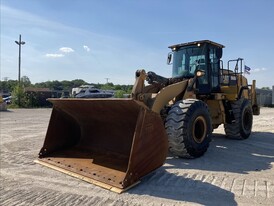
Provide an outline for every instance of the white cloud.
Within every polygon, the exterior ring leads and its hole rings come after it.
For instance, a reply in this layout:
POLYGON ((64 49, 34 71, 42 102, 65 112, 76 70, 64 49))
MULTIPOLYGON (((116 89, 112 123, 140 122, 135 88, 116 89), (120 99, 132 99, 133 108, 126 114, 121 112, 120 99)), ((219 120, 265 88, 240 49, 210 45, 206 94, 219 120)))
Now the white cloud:
POLYGON ((251 71, 255 72, 259 72, 266 71, 268 69, 266 68, 257 68, 253 70, 250 71, 253 72, 251 71))
POLYGON ((83 47, 85 51, 86 50, 88 53, 90 50, 90 48, 88 46, 84 45, 83 47))
POLYGON ((58 50, 64 53, 70 53, 75 51, 71 48, 69 47, 68 47, 62 47, 58 50))
POLYGON ((51 58, 58 58, 65 57, 63 56, 65 55, 61 54, 54 53, 50 54, 49 53, 45 55, 46 57, 51 58))
POLYGON ((63 47, 59 48, 59 51, 63 53, 49 53, 45 55, 46 57, 51 58, 60 58, 65 56, 64 52, 65 53, 70 53, 75 51, 71 48, 67 47, 63 47))

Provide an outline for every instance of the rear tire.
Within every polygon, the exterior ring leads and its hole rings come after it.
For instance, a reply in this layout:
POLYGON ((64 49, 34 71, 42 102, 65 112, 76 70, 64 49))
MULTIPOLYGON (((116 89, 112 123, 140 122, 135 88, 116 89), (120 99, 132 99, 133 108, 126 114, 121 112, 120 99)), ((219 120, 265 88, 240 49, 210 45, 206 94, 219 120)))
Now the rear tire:
POLYGON ((225 131, 226 135, 228 138, 241 140, 246 139, 250 136, 252 128, 253 120, 253 115, 251 103, 246 99, 241 99, 231 103, 231 104, 235 119, 235 122, 231 124, 224 124, 225 131))
POLYGON ((211 140, 212 127, 211 122, 210 114, 207 105, 202 101, 194 99, 189 99, 185 100, 182 100, 175 103, 170 110, 166 119, 165 125, 168 136, 169 146, 169 150, 175 155, 181 157, 195 158, 202 156, 206 152, 208 147, 211 140))

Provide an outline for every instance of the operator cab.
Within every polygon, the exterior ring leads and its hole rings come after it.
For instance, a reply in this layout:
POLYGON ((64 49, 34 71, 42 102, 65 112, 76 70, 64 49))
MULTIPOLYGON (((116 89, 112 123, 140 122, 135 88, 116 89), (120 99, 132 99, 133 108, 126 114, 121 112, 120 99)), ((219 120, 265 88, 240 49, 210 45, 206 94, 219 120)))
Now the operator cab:
POLYGON ((220 44, 208 40, 198 41, 180 44, 169 46, 173 51, 168 55, 168 63, 173 63, 172 73, 172 77, 176 77, 193 78, 197 70, 201 70, 204 71, 204 75, 198 78, 196 84, 197 92, 200 94, 208 94, 212 92, 220 92, 220 60, 222 56, 222 49, 224 46, 220 44))

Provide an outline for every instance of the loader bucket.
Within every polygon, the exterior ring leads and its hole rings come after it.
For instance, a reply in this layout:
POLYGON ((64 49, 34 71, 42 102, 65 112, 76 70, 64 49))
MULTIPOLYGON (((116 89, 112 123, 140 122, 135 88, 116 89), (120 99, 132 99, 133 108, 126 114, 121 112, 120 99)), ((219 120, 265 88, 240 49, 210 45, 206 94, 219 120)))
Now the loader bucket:
POLYGON ((168 144, 165 129, 160 115, 150 110, 141 103, 129 98, 130 99, 49 99, 53 104, 53 108, 44 144, 39 154, 39 158, 36 162, 65 173, 116 192, 120 193, 138 183, 142 177, 159 167, 163 165, 168 151, 168 144))

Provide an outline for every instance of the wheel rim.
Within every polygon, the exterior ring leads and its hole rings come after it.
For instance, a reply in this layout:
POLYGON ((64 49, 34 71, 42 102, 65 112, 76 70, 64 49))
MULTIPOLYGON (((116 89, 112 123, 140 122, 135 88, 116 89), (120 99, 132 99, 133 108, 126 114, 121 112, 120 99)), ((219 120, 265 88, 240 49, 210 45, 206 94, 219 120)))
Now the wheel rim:
POLYGON ((205 118, 201 116, 200 116, 196 118, 193 124, 193 128, 192 131, 193 137, 196 143, 202 143, 206 136, 207 126, 205 118))

